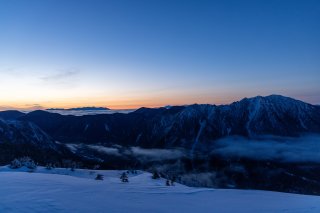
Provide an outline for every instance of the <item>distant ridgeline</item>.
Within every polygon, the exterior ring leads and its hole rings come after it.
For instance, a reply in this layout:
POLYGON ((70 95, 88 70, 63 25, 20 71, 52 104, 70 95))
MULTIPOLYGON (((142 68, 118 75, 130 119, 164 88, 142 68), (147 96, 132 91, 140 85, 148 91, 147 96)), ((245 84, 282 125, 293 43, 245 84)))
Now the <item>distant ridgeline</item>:
MULTIPOLYGON (((74 116, 70 115, 66 116, 56 113, 38 110, 26 114, 16 111, 4 111, 0 113, 0 162, 8 162, 17 155, 21 156, 28 155, 40 162, 65 158, 75 159, 86 164, 101 164, 102 168, 120 169, 125 168, 159 168, 163 173, 174 174, 187 184, 212 187, 241 188, 253 188, 313 194, 320 194, 320 183, 317 179, 320 175, 320 158, 313 154, 312 150, 308 149, 308 143, 299 143, 299 138, 306 135, 320 134, 320 107, 290 98, 277 95, 262 97, 246 98, 228 105, 204 105, 174 106, 158 108, 141 108, 133 112, 125 114, 121 113, 74 116), (196 180, 187 176, 195 173, 200 174, 203 179, 196 180), (298 154, 293 151, 300 150, 298 154), (273 150, 268 145, 272 144, 273 150)), ((85 107, 68 109, 47 109, 50 110, 108 110, 108 108, 85 107)), ((312 147, 320 148, 320 145, 313 140, 312 147)))
POLYGON ((81 111, 90 110, 110 110, 109 108, 103 107, 81 107, 77 108, 70 108, 66 109, 62 108, 50 108, 45 110, 62 110, 75 111, 79 111, 83 110, 81 111))

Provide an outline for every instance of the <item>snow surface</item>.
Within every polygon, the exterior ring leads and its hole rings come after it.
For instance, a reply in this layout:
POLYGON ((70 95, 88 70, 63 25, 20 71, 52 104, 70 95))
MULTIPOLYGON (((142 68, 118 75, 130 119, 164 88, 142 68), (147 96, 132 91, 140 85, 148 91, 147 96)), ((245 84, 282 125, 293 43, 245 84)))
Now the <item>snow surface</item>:
POLYGON ((73 172, 68 169, 57 169, 47 170, 40 166, 36 171, 31 173, 25 168, 13 170, 5 166, 0 168, 0 212, 75 212, 79 213, 84 212, 94 212, 129 213, 142 212, 184 212, 188 213, 199 212, 203 213, 210 212, 244 212, 248 213, 253 212, 306 212, 320 212, 320 197, 283 193, 263 191, 247 190, 233 190, 198 188, 193 188, 178 184, 174 186, 165 186, 165 179, 153 180, 150 173, 143 172, 133 175, 129 175, 129 183, 121 183, 119 177, 122 171, 113 171, 83 170, 77 169, 73 172), (93 180, 97 173, 105 175, 103 181, 93 180))

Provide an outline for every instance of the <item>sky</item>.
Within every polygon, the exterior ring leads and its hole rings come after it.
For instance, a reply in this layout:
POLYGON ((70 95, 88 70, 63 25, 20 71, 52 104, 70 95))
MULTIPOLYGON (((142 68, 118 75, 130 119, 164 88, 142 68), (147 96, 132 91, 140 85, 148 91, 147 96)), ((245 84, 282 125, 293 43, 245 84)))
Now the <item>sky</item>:
POLYGON ((226 104, 248 97, 260 95, 280 94, 302 100, 314 104, 320 104, 320 0, 241 0, 116 0, 0 0, 0 109, 29 109, 59 107, 103 106, 115 109, 137 108, 142 106, 153 107, 168 105, 180 105, 197 103, 226 104))

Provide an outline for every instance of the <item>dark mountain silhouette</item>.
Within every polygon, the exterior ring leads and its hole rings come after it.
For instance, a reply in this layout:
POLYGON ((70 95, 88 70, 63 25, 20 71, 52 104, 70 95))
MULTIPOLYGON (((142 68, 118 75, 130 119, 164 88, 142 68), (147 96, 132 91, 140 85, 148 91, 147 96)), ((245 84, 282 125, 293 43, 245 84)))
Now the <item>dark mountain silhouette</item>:
POLYGON ((239 135, 250 138, 258 137, 264 135, 287 136, 297 136, 307 133, 320 133, 320 108, 316 106, 293 99, 277 95, 270 95, 272 96, 262 97, 246 98, 228 105, 204 105, 176 106, 168 108, 141 108, 129 114, 123 114, 119 113, 78 116, 69 115, 65 116, 59 114, 42 111, 35 111, 18 118, 22 120, 33 122, 55 139, 63 143, 83 143, 92 144, 96 143, 130 145, 153 148, 157 147, 161 148, 180 147, 192 149, 196 148, 200 148, 210 144, 214 140, 227 136, 239 135))
POLYGON ((16 110, 8 110, 6 111, 0 111, 0 118, 4 119, 5 120, 14 120, 25 115, 26 114, 16 110))

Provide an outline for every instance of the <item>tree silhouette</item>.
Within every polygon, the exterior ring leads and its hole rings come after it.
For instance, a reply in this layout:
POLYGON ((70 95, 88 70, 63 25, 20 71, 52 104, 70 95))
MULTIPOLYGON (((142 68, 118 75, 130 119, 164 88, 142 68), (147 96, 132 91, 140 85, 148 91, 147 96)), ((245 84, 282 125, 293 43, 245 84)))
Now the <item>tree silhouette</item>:
POLYGON ((121 181, 124 182, 129 182, 127 174, 126 174, 124 171, 120 177, 121 181))

